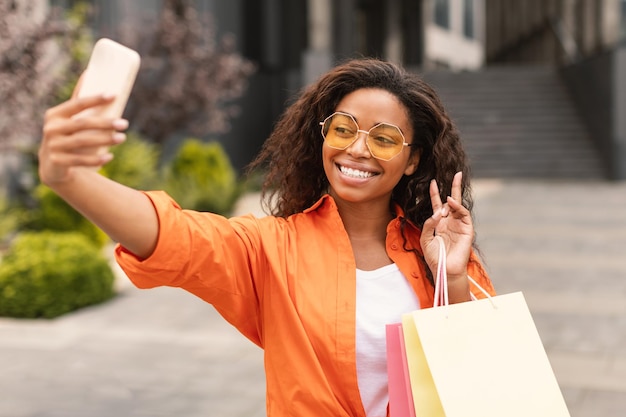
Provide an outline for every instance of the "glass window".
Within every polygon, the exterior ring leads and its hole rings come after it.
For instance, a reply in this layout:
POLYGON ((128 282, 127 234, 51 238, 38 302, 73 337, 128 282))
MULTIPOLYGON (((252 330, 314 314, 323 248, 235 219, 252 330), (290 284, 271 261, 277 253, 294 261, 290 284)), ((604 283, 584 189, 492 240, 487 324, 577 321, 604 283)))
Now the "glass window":
POLYGON ((450 17, 449 4, 449 0, 434 0, 434 19, 435 23, 441 27, 449 29, 450 25, 450 17))
POLYGON ((474 0, 464 0, 463 3, 464 8, 463 11, 463 32, 466 37, 471 38, 475 38, 474 27, 474 0))

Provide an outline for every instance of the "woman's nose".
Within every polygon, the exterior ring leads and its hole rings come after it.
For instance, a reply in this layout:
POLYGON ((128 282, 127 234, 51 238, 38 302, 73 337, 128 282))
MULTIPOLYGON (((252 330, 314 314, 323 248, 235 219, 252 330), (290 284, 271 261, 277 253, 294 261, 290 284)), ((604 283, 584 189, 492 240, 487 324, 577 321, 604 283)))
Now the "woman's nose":
POLYGON ((368 131, 358 130, 357 132, 357 136, 354 142, 346 149, 348 153, 356 158, 367 158, 372 157, 367 144, 368 131))

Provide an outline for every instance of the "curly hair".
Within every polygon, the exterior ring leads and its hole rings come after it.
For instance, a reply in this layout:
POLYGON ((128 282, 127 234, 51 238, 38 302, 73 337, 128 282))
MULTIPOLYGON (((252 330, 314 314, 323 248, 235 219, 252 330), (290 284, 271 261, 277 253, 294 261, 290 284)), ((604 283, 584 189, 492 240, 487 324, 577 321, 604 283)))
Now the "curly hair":
POLYGON ((406 218, 419 227, 433 214, 428 185, 433 178, 437 181, 443 202, 450 195, 453 176, 459 171, 463 171, 462 204, 472 212, 473 203, 469 181, 469 165, 458 132, 433 88, 417 75, 391 63, 371 58, 351 59, 333 68, 301 93, 299 97, 285 110, 257 157, 249 167, 250 171, 263 166, 266 170, 262 193, 264 209, 275 216, 284 217, 300 212, 309 207, 328 191, 329 184, 323 168, 322 155, 323 138, 320 131, 319 122, 335 111, 338 104, 348 93, 365 88, 374 88, 386 90, 395 96, 407 110, 414 134, 412 141, 411 152, 421 152, 418 168, 412 175, 404 176, 394 188, 391 199, 402 207, 406 218))

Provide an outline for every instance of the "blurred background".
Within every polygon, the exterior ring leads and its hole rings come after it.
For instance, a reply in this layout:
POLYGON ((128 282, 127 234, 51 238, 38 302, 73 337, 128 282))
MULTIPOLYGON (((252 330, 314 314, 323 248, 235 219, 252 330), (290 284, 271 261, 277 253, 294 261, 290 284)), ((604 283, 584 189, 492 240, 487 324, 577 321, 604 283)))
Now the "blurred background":
POLYGON ((251 212, 261 216, 258 191, 261 173, 245 176, 245 167, 258 151, 279 116, 297 92, 335 64, 353 56, 370 56, 388 59, 420 74, 437 89, 460 131, 472 165, 477 241, 498 292, 524 291, 572 416, 623 416, 626 405, 626 81, 626 0, 138 0, 132 1, 0 0, 0 417, 103 416, 265 416, 262 351, 238 335, 210 307, 182 291, 169 289, 135 290, 111 260, 112 242, 38 182, 36 153, 45 110, 68 98, 97 38, 109 37, 138 50, 143 63, 124 116, 130 120, 129 140, 114 150, 116 159, 102 169, 103 174, 139 189, 164 189, 185 207, 231 215, 251 212))

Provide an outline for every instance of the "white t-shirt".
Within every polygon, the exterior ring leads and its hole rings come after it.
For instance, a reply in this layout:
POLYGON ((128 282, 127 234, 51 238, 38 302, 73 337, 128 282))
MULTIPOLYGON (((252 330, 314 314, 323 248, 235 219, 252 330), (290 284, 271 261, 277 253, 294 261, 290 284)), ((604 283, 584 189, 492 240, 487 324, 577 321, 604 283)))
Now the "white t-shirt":
POLYGON ((356 361, 358 384, 363 404, 368 417, 386 417, 388 401, 388 382, 386 358, 386 330, 385 325, 400 322, 402 314, 419 309, 419 301, 408 281, 400 271, 396 264, 391 264, 372 271, 357 270, 356 313, 356 361))

